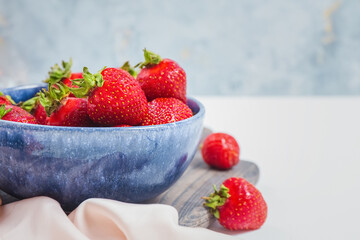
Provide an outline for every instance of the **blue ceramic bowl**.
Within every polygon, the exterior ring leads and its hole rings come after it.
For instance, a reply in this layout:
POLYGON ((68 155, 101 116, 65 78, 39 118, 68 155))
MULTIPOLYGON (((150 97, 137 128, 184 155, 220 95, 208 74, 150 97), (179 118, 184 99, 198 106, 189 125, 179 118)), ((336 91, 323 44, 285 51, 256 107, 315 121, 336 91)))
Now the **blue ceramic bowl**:
MULTIPOLYGON (((198 147, 203 125, 204 111, 203 105, 195 99, 189 98, 188 104, 195 114, 191 118, 174 123, 152 126, 126 127, 122 128, 104 127, 60 127, 26 124, 0 120, 0 189, 15 197, 22 199, 37 196, 48 196, 58 200, 65 210, 71 210, 78 206, 84 200, 92 197, 105 198, 137 203, 154 198, 166 190, 180 177, 192 160, 198 147)), ((2 92, 11 96, 16 102, 28 99, 34 95, 42 86, 26 86, 13 88, 3 89, 2 92)))

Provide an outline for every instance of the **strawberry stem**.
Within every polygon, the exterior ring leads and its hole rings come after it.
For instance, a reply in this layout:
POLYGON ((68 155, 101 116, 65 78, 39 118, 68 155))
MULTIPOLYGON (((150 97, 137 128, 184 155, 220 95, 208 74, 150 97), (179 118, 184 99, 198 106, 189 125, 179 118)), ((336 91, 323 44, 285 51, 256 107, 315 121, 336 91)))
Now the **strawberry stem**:
POLYGON ((28 100, 24 102, 19 103, 19 107, 20 107, 30 113, 37 105, 39 102, 40 95, 38 93, 35 97, 31 98, 28 100))
POLYGON ((128 62, 130 61, 126 61, 121 68, 122 69, 126 71, 135 78, 136 78, 137 74, 138 74, 134 67, 131 67, 130 63, 128 62))
POLYGON ((86 96, 90 93, 93 88, 98 87, 102 87, 104 83, 103 77, 101 73, 106 67, 104 67, 96 73, 95 74, 91 74, 86 66, 83 69, 83 78, 81 79, 76 79, 72 80, 72 83, 77 86, 79 87, 77 88, 70 88, 70 90, 76 97, 81 98, 86 96))
POLYGON ((54 65, 49 72, 49 76, 44 82, 51 84, 54 84, 59 82, 63 79, 65 78, 69 78, 71 75, 71 73, 72 59, 70 58, 69 62, 62 61, 62 68, 57 64, 54 65))
POLYGON ((67 87, 63 82, 59 82, 61 83, 49 84, 48 88, 48 92, 46 89, 42 89, 42 90, 39 94, 39 99, 40 103, 45 109, 47 116, 50 116, 52 112, 54 112, 60 105, 62 100, 68 96, 70 93, 68 85, 67 87))
POLYGON ((0 119, 1 119, 8 113, 13 109, 11 108, 7 109, 5 108, 5 104, 4 104, 0 106, 0 119))
POLYGON ((159 55, 147 50, 146 51, 146 47, 143 51, 144 51, 144 55, 145 61, 136 65, 135 67, 139 67, 140 69, 146 67, 151 67, 151 66, 159 64, 162 60, 160 56, 159 55))
POLYGON ((211 214, 213 214, 218 220, 219 216, 219 212, 218 207, 219 207, 225 204, 226 200, 230 197, 229 190, 229 189, 222 184, 220 187, 220 190, 217 190, 216 186, 214 185, 213 184, 214 192, 209 195, 209 197, 203 197, 205 200, 204 206, 208 207, 211 214))

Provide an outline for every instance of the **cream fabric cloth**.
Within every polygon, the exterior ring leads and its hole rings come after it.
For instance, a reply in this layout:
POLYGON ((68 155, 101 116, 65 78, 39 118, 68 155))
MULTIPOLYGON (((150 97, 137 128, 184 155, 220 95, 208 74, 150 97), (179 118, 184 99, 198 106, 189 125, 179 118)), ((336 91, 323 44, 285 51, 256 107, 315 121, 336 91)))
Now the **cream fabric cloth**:
POLYGON ((159 204, 133 204, 105 199, 90 199, 85 201, 67 216, 61 208, 58 202, 48 197, 36 197, 0 206, 0 240, 8 239, 13 240, 22 239, 59 239, 63 240, 68 239, 96 239, 109 240, 113 239, 122 240, 142 240, 146 239, 151 240, 182 240, 194 239, 198 240, 205 239, 209 240, 236 239, 233 237, 203 228, 191 228, 178 225, 178 214, 175 208, 171 206, 159 204))

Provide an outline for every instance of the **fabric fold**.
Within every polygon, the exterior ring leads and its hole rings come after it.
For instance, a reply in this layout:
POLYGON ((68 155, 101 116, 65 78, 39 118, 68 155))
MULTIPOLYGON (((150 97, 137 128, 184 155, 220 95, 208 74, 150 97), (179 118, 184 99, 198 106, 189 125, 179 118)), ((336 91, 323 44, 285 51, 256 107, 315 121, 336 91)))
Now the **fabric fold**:
POLYGON ((203 228, 194 228, 178 226, 178 214, 175 208, 171 206, 160 204, 135 204, 127 203, 106 199, 89 199, 80 204, 76 209, 67 216, 61 208, 58 202, 48 197, 36 197, 29 199, 23 200, 2 206, 0 206, 0 239, 9 239, 13 240, 20 239, 99 239, 136 240, 151 239, 162 240, 205 239, 209 240, 234 239, 234 237, 216 232, 203 228))

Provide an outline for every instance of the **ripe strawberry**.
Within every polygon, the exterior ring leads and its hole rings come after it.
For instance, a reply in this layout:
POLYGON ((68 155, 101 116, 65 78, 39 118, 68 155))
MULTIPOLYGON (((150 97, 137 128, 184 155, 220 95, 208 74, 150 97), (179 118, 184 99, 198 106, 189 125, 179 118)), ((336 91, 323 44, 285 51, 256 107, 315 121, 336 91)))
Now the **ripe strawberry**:
POLYGON ((51 114, 46 120, 46 125, 61 126, 71 126, 75 127, 77 126, 82 127, 80 126, 87 127, 92 126, 93 124, 87 113, 87 99, 85 98, 66 97, 61 101, 61 105, 53 112, 51 114))
POLYGON ((265 221, 267 216, 267 205, 261 193, 249 182, 242 178, 237 178, 233 177, 225 180, 221 186, 219 192, 214 185, 215 192, 204 198, 206 201, 204 205, 209 208, 210 212, 216 217, 221 225, 230 230, 248 230, 257 229, 261 227, 265 221))
POLYGON ((178 121, 186 119, 194 115, 193 114, 191 109, 188 106, 178 99, 174 98, 157 98, 148 103, 149 111, 145 117, 141 125, 145 126, 148 125, 153 125, 164 124, 178 121))
POLYGON ((45 109, 40 103, 40 98, 39 100, 40 95, 38 93, 36 96, 24 102, 21 102, 19 105, 21 108, 25 110, 31 114, 35 117, 39 124, 45 125, 47 116, 45 109))
POLYGON ((73 82, 80 88, 71 88, 71 91, 78 97, 88 96, 88 113, 93 122, 105 126, 112 126, 124 124, 131 125, 137 125, 141 122, 148 111, 147 103, 145 95, 138 82, 127 72, 121 69, 115 68, 106 68, 95 74, 91 74, 85 66, 83 74, 83 79, 73 82))
POLYGON ((201 151, 203 159, 206 163, 212 167, 219 169, 223 169, 224 170, 232 168, 234 165, 238 164, 239 160, 240 149, 238 144, 236 140, 230 135, 223 133, 214 133, 206 137, 202 146, 201 151))
POLYGON ((4 95, 1 91, 0 93, 0 105, 4 104, 9 105, 14 105, 15 103, 11 98, 9 95, 4 95))
POLYGON ((19 122, 23 123, 36 124, 38 123, 35 118, 31 114, 19 107, 18 106, 8 105, 3 104, 3 105, 0 106, 0 119, 10 121, 19 122))
POLYGON ((148 111, 146 97, 139 84, 128 72, 118 68, 104 68, 95 74, 91 74, 85 66, 84 68, 83 76, 84 78, 73 82, 80 88, 71 88, 71 91, 78 97, 88 96, 88 113, 93 122, 105 126, 114 126, 123 124, 132 125, 136 125, 140 123, 148 111))
POLYGON ((137 76, 137 80, 138 80, 141 86, 144 91, 148 101, 150 101, 156 98, 167 98, 171 97, 179 99, 185 103, 186 103, 186 74, 184 70, 174 61, 169 59, 163 59, 158 55, 144 49, 145 62, 138 67, 142 68, 137 76))
MULTIPOLYGON (((72 63, 71 58, 69 62, 62 62, 62 68, 56 64, 52 67, 49 73, 49 77, 44 81, 48 83, 48 90, 43 89, 38 95, 40 103, 44 108, 47 114, 46 123, 47 125, 66 126, 76 126, 83 127, 92 126, 93 124, 87 113, 87 98, 79 98, 71 97, 69 88, 66 84, 67 79, 76 78, 80 75, 77 73, 72 75, 70 70, 72 63)), ((80 78, 75 80, 81 80, 80 78)))

